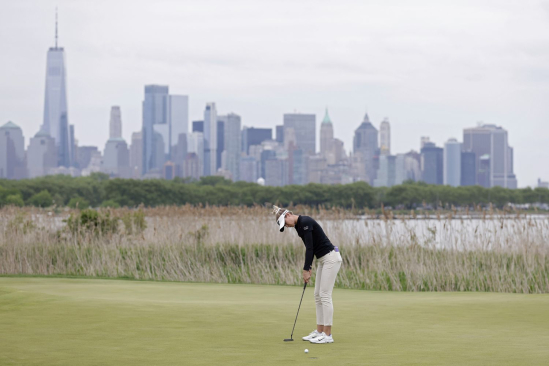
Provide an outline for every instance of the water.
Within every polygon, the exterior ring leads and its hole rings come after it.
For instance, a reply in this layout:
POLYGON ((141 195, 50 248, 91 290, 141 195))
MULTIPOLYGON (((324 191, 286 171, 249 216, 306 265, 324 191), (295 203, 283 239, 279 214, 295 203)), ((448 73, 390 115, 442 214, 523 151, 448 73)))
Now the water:
POLYGON ((319 221, 329 237, 338 238, 346 243, 361 244, 367 243, 400 244, 407 245, 414 244, 430 246, 438 248, 469 249, 491 249, 519 244, 527 242, 547 243, 549 236, 549 216, 540 215, 511 219, 500 217, 488 219, 449 219, 391 220, 361 219, 357 220, 319 221))
MULTIPOLYGON (((356 219, 334 220, 317 220, 333 243, 343 249, 348 245, 419 245, 437 248, 464 250, 470 249, 519 248, 529 245, 549 244, 549 215, 532 215, 525 217, 493 216, 487 219, 469 218, 437 219, 433 218, 384 220, 360 217, 356 219)), ((144 234, 145 241, 164 242, 191 242, 194 233, 204 225, 208 226, 208 233, 204 243, 270 244, 277 245, 302 242, 293 229, 287 229, 280 234, 272 217, 266 215, 265 218, 248 216, 212 217, 179 216, 161 217, 146 217, 147 229, 144 234)), ((38 226, 53 230, 61 229, 65 224, 62 216, 33 215, 33 220, 38 226)))

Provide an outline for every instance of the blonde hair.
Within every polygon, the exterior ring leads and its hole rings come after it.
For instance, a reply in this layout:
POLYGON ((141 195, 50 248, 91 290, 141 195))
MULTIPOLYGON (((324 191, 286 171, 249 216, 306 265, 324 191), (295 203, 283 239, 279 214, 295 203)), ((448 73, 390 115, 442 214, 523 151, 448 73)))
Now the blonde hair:
MULTIPOLYGON (((275 221, 278 221, 279 217, 283 214, 286 209, 278 207, 278 206, 273 205, 273 210, 272 212, 275 216, 275 221)), ((293 212, 289 211, 288 210, 288 214, 293 214, 293 212)))

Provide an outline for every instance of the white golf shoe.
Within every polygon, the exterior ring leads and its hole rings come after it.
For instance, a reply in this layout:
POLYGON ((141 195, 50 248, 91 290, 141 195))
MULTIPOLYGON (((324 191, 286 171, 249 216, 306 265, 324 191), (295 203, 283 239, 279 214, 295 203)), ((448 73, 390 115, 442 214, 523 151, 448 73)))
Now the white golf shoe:
POLYGON ((334 341, 332 335, 328 336, 323 332, 316 337, 310 340, 310 343, 318 344, 333 343, 334 343, 334 341))
POLYGON ((317 330, 313 330, 308 336, 302 337, 302 340, 305 341, 310 341, 315 338, 319 336, 319 335, 323 333, 319 333, 317 330))

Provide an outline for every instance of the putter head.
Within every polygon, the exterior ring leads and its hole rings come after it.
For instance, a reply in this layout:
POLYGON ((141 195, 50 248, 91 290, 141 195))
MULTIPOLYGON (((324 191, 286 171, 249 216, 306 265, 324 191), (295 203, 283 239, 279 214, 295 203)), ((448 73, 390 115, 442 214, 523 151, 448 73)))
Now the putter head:
POLYGON ((284 339, 284 342, 294 341, 294 340, 290 338, 291 339, 284 339))

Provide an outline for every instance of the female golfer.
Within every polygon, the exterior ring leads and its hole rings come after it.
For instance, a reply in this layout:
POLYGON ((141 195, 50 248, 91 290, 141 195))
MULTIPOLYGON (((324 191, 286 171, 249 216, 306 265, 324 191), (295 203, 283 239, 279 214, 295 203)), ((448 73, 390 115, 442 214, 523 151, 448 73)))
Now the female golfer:
POLYGON ((317 265, 314 296, 315 296, 316 307, 317 329, 301 339, 318 344, 330 343, 334 342, 331 330, 332 326, 333 314, 332 293, 336 277, 342 262, 342 258, 337 247, 333 246, 321 227, 315 220, 308 216, 296 215, 285 209, 273 205, 273 212, 276 216, 276 220, 281 233, 284 231, 284 227, 295 227, 299 236, 303 241, 306 248, 305 263, 303 269, 303 280, 308 283, 311 277, 313 256, 317 257, 317 265))

